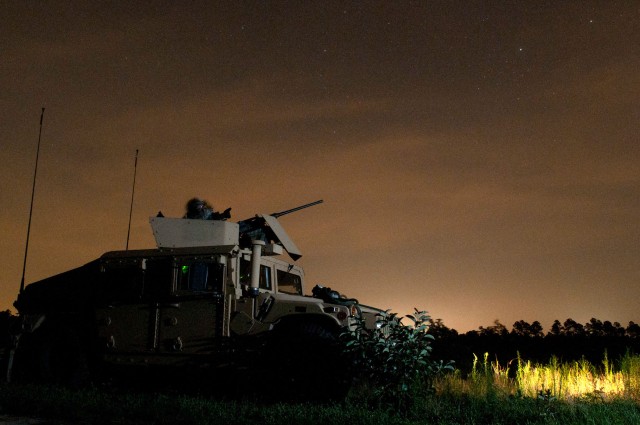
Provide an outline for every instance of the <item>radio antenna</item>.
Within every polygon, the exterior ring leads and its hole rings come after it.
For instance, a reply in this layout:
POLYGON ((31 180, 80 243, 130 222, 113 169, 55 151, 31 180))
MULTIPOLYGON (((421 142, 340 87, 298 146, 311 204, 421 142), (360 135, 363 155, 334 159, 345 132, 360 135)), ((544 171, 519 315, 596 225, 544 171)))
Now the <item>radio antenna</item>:
POLYGON ((134 200, 135 186, 137 169, 138 153, 138 149, 136 149, 135 155, 134 168, 134 172, 132 190, 130 209, 128 228, 126 246, 126 250, 128 250, 130 234, 131 223, 132 217, 133 204, 134 200))
POLYGON ((30 236, 30 229, 31 225, 33 208, 37 173, 38 167, 39 153, 41 141, 41 137, 43 124, 43 120, 45 108, 42 107, 40 120, 38 141, 34 174, 32 188, 29 217, 28 222, 27 233, 23 266, 22 275, 20 286, 20 293, 22 293, 24 289, 25 283, 25 276, 27 260, 28 249, 30 236))

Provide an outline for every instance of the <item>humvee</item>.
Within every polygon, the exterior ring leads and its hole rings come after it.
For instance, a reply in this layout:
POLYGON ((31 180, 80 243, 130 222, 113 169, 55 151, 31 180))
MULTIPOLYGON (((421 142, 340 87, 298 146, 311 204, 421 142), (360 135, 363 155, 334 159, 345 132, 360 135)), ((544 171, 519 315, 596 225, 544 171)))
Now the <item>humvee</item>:
POLYGON ((337 343, 340 332, 357 326, 374 327, 380 310, 365 306, 317 284, 312 295, 305 295, 304 269, 294 263, 302 254, 277 220, 279 216, 322 202, 322 200, 286 211, 259 215, 237 223, 224 220, 199 220, 159 216, 149 218, 157 246, 153 249, 111 251, 82 266, 30 284, 23 289, 14 304, 19 313, 20 329, 16 333, 7 376, 12 380, 31 380, 79 385, 97 379, 109 379, 115 374, 128 375, 130 371, 153 370, 161 374, 173 370, 182 376, 225 370, 228 376, 243 370, 247 374, 262 373, 289 383, 310 380, 336 379, 339 364, 337 343))

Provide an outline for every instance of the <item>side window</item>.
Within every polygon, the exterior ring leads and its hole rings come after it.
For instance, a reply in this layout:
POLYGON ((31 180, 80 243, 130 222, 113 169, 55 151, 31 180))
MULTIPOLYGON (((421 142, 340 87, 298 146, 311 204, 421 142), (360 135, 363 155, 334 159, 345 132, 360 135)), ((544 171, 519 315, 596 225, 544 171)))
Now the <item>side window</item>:
POLYGON ((178 292, 213 292, 220 293, 223 291, 224 271, 224 267, 222 264, 199 261, 185 261, 177 263, 176 288, 178 292))
POLYGON ((109 303, 136 303, 156 300, 170 293, 173 273, 172 262, 168 259, 138 259, 127 263, 115 262, 108 262, 103 265, 101 279, 102 301, 109 303))
POLYGON ((171 287, 173 279, 173 268, 171 259, 158 259, 156 260, 148 260, 146 264, 146 269, 144 275, 144 298, 148 300, 156 300, 159 298, 166 297, 171 291, 171 287))
POLYGON ((128 264, 124 265, 118 264, 107 264, 104 269, 102 279, 103 301, 107 303, 125 303, 139 301, 142 296, 142 272, 140 268, 137 264, 128 264))
POLYGON ((302 295, 301 277, 297 275, 281 270, 277 270, 278 287, 278 291, 280 292, 297 295, 302 295))
POLYGON ((272 290, 273 288, 271 270, 271 268, 267 266, 261 264, 260 268, 260 272, 259 287, 262 289, 268 290, 272 290))
POLYGON ((249 260, 242 258, 240 262, 240 284, 245 285, 249 285, 251 280, 251 263, 249 260))
MULTIPOLYGON (((273 279, 271 269, 271 267, 265 265, 261 265, 260 269, 259 288, 267 290, 273 290, 273 279)), ((251 281, 251 262, 242 258, 240 266, 240 283, 245 285, 249 285, 251 281)))

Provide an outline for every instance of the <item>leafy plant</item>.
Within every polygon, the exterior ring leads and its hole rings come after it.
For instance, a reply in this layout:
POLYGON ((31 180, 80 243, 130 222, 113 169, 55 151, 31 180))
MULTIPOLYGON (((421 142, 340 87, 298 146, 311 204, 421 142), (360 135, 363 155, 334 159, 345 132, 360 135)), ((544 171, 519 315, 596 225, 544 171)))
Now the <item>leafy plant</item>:
POLYGON ((366 329, 363 321, 358 322, 354 328, 342 334, 341 338, 344 343, 344 352, 349 358, 351 366, 350 371, 357 391, 356 398, 363 397, 369 403, 398 408, 405 410, 412 406, 414 402, 433 391, 433 377, 445 370, 453 370, 451 363, 437 362, 430 359, 434 337, 428 333, 430 318, 427 313, 416 309, 414 314, 398 318, 396 314, 388 311, 378 316, 376 329, 366 329), (401 322, 406 318, 413 323, 407 326, 401 322))

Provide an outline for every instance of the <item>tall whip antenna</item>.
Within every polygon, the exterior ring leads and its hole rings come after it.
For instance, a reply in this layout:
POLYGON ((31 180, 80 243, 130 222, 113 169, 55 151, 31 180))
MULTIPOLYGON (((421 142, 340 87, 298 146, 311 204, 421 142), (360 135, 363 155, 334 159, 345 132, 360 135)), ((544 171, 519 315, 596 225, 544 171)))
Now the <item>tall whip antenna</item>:
POLYGON ((30 231, 32 216, 36 183, 39 155, 44 114, 45 108, 42 106, 40 121, 38 141, 34 174, 33 181, 31 198, 30 209, 27 231, 27 236, 26 240, 23 266, 22 275, 20 286, 20 293, 22 293, 24 289, 25 283, 25 276, 27 260, 28 249, 30 236, 30 231))
POLYGON ((134 165, 134 173, 132 191, 129 220, 128 227, 126 246, 126 250, 128 250, 130 234, 131 223, 132 217, 133 204, 134 200, 135 186, 137 169, 138 153, 138 149, 136 149, 134 165))

